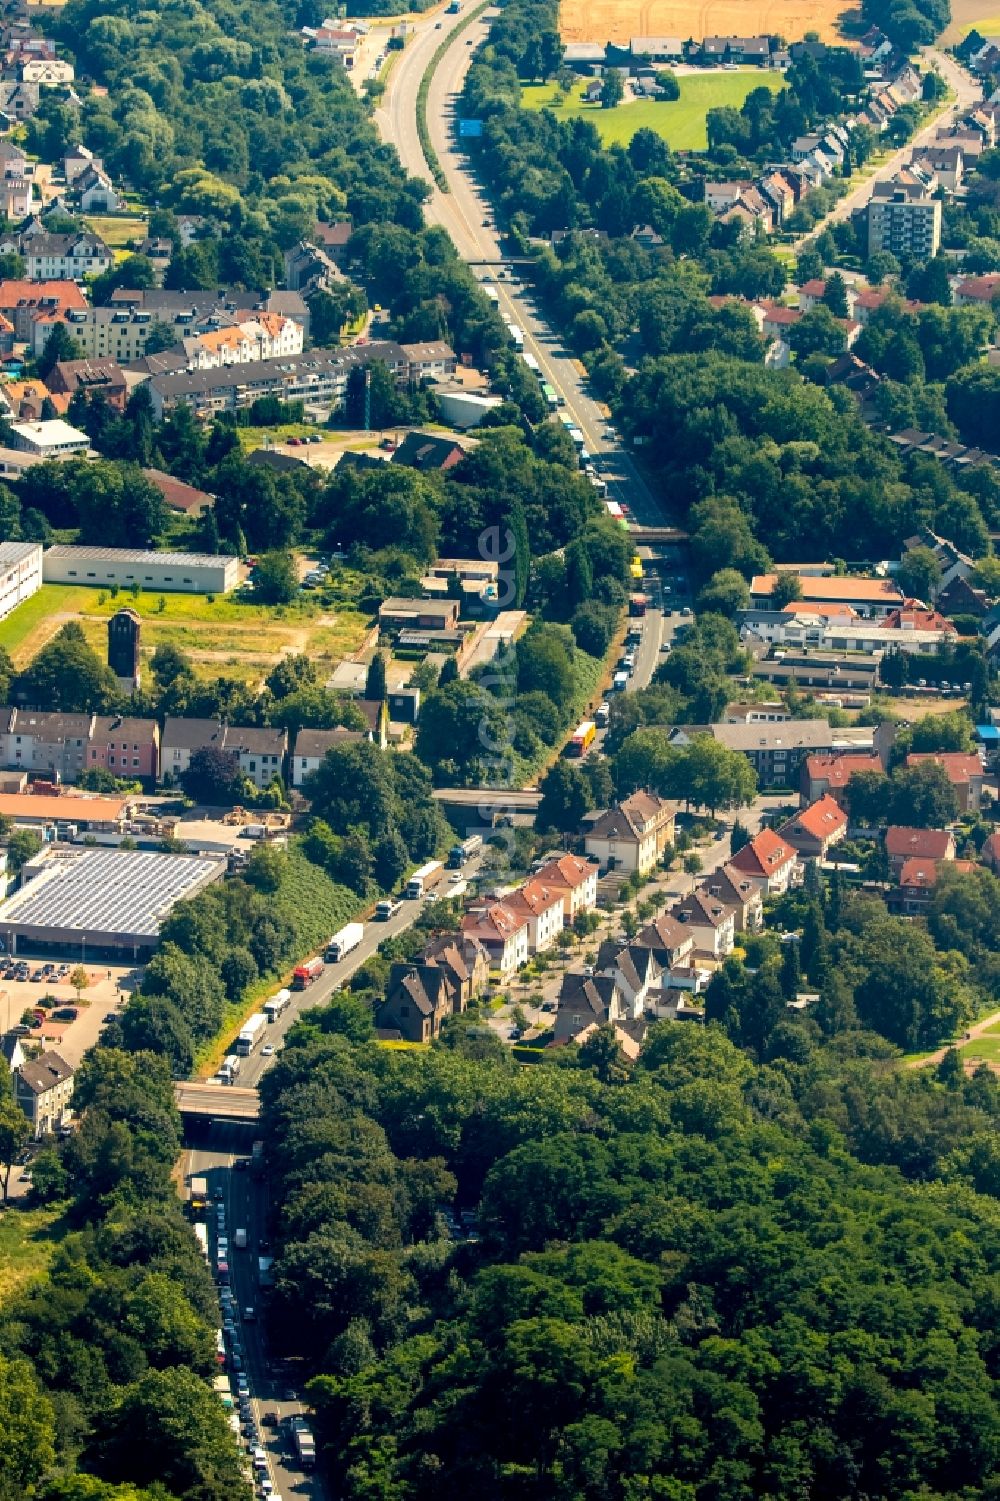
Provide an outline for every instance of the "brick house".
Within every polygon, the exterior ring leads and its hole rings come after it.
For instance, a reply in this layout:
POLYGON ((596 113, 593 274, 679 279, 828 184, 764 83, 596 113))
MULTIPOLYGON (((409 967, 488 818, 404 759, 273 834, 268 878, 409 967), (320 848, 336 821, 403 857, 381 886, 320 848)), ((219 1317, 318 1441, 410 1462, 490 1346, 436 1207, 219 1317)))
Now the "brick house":
POLYGON ((943 767, 958 799, 959 811, 965 813, 979 811, 985 774, 980 756, 976 753, 943 752, 939 753, 912 753, 906 757, 907 768, 926 762, 933 762, 943 767))
POLYGON ((155 782, 159 772, 159 727, 155 720, 115 716, 95 716, 87 752, 87 768, 100 767, 119 777, 155 782))
POLYGON ((907 861, 915 859, 928 864, 943 860, 954 860, 956 851, 955 842, 950 831, 935 829, 921 829, 904 826, 889 826, 885 833, 885 846, 891 872, 897 879, 907 861))

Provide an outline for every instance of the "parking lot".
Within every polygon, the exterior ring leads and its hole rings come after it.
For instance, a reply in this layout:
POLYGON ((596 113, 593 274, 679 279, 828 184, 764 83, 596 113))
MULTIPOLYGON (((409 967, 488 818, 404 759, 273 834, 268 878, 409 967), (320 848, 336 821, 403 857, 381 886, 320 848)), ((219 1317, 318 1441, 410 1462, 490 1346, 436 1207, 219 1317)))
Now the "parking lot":
POLYGON ((22 1036, 24 1047, 55 1048, 72 1067, 78 1066, 84 1054, 96 1041, 104 1021, 124 1005, 130 992, 141 984, 141 970, 131 966, 84 963, 89 983, 78 996, 69 979, 79 961, 24 959, 20 957, 5 961, 0 971, 0 1030, 5 1032, 20 1023, 22 1015, 30 1008, 46 1014, 22 1036))

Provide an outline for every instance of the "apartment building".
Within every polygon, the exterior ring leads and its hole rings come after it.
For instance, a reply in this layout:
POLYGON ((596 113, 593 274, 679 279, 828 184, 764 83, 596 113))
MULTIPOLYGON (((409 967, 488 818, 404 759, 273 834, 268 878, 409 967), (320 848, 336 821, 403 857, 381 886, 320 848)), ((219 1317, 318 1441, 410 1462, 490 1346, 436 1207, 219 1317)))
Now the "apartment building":
POLYGON ((893 180, 884 184, 876 183, 868 210, 868 255, 884 250, 904 259, 928 259, 934 257, 940 248, 942 224, 942 202, 931 196, 924 188, 908 185, 893 180))

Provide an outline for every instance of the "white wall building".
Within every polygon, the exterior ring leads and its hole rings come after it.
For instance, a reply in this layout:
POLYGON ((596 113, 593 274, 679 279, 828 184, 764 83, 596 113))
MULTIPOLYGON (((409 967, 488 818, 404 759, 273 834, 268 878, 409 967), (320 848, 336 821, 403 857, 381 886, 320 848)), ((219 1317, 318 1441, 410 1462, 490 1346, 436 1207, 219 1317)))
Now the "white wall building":
POLYGON ((4 618, 40 588, 43 580, 43 550, 40 543, 26 542, 5 542, 0 545, 0 619, 4 618))
POLYGON ((238 559, 230 556, 159 552, 111 548, 56 545, 44 552, 43 577, 45 582, 89 585, 93 587, 105 587, 112 584, 129 588, 138 583, 141 589, 165 592, 227 593, 236 587, 238 580, 238 559))
POLYGON ((56 459, 75 454, 84 454, 89 451, 90 443, 87 434, 73 427, 62 419, 51 419, 35 422, 20 422, 11 424, 12 446, 17 450, 35 455, 45 459, 56 459))

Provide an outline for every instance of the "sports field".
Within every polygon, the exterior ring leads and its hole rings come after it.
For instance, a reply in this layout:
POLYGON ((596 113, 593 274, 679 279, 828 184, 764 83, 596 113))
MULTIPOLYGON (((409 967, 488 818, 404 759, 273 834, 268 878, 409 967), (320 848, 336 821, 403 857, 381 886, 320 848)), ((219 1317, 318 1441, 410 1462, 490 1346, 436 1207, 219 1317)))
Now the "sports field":
POLYGON ((625 102, 610 109, 584 102, 582 92, 586 85, 582 83, 565 96, 558 84, 522 86, 521 99, 525 108, 538 109, 549 107, 566 116, 586 118, 596 126, 604 143, 627 145, 640 128, 650 128, 665 140, 673 150, 703 150, 707 148, 706 119, 709 109, 726 105, 739 109, 752 89, 764 86, 776 92, 786 86, 780 75, 754 68, 728 72, 716 71, 679 76, 680 98, 675 101, 644 100, 625 102))
POLYGON ((123 589, 115 599, 106 591, 79 586, 47 584, 0 623, 0 645, 8 650, 20 669, 71 619, 79 622, 90 645, 104 658, 107 650, 107 618, 125 605, 142 616, 141 653, 147 661, 160 643, 171 643, 186 652, 198 674, 208 677, 225 676, 251 682, 260 681, 283 655, 308 652, 323 672, 329 672, 362 644, 369 626, 368 618, 350 609, 323 610, 316 601, 304 599, 280 610, 235 600, 232 596, 215 596, 143 593, 137 599, 123 589))
POLYGON ((627 44, 633 36, 667 36, 700 40, 709 35, 778 35, 790 42, 804 37, 807 32, 815 32, 826 41, 839 39, 838 19, 849 9, 844 0, 560 0, 560 33, 564 41, 627 44))

